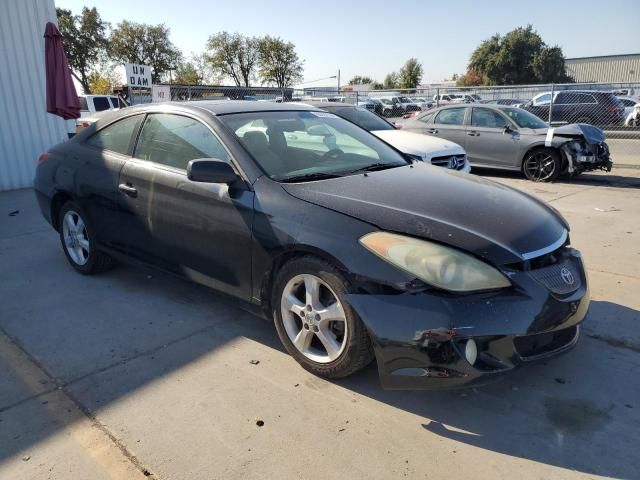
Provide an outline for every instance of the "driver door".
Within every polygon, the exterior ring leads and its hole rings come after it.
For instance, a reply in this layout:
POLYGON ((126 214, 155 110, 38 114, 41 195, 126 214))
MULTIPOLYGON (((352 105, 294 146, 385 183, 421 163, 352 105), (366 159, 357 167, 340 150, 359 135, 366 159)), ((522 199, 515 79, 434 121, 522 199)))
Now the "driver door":
POLYGON ((125 196, 125 207, 135 219, 139 232, 128 232, 131 237, 139 240, 134 249, 145 260, 227 293, 247 299, 251 298, 251 228, 253 216, 253 192, 242 181, 236 186, 221 184, 193 182, 187 178, 187 165, 190 160, 200 158, 214 158, 231 163, 230 155, 212 130, 198 119, 174 114, 155 113, 148 115, 140 132, 133 159, 127 162, 121 174, 120 184, 126 186, 129 194, 125 196))
POLYGON ((500 113, 492 109, 480 107, 473 107, 469 124, 466 129, 466 140, 465 149, 470 162, 474 165, 484 165, 505 168, 513 168, 518 166, 518 159, 520 135, 510 121, 500 113), (509 131, 504 130, 508 125, 509 131))

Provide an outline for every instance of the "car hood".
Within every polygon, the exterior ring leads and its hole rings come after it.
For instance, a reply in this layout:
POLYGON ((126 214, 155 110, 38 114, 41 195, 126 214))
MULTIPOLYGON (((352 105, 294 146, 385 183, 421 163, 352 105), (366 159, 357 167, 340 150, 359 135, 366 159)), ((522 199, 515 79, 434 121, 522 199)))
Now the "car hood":
POLYGON ((439 138, 417 133, 398 130, 379 130, 370 132, 404 153, 417 155, 423 158, 430 158, 439 156, 456 155, 465 154, 464 149, 458 144, 439 138))
POLYGON ((360 219, 381 229, 437 241, 468 251, 495 264, 506 264, 522 261, 555 244, 565 236, 568 227, 561 217, 548 205, 512 188, 481 178, 417 162, 413 165, 326 180, 282 185, 289 194, 302 200, 360 219))
MULTIPOLYGON (((600 144, 606 140, 606 136, 603 130, 592 125, 586 124, 570 124, 557 127, 551 127, 553 130, 553 137, 557 136, 567 138, 583 137, 588 144, 600 144)), ((549 128, 538 129, 532 130, 536 135, 546 136, 548 132, 549 128)))

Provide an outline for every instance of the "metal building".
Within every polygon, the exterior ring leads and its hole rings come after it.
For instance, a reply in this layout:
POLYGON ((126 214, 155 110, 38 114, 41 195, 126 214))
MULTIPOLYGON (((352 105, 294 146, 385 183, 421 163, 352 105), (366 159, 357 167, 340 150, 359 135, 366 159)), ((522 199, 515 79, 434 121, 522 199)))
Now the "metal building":
POLYGON ((567 74, 574 78, 575 81, 581 83, 609 83, 628 82, 633 83, 640 82, 640 53, 636 54, 615 55, 573 58, 567 58, 565 62, 567 74))
POLYGON ((54 0, 1 0, 0 5, 0 94, 0 191, 31 186, 38 157, 43 152, 51 146, 67 138, 67 127, 64 120, 46 112, 45 83, 44 32, 46 23, 50 21, 57 23, 54 0))

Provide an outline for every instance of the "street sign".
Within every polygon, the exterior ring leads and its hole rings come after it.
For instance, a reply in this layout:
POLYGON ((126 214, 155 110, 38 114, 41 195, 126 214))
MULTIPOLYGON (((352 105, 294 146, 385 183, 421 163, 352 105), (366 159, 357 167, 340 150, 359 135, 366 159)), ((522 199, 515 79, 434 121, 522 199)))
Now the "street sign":
POLYGON ((146 65, 132 64, 126 63, 125 65, 124 63, 127 80, 128 85, 132 87, 140 87, 151 88, 152 84, 151 71, 151 67, 146 65))
POLYGON ((152 103, 161 102, 166 102, 171 100, 170 90, 170 86, 162 85, 152 85, 152 103))

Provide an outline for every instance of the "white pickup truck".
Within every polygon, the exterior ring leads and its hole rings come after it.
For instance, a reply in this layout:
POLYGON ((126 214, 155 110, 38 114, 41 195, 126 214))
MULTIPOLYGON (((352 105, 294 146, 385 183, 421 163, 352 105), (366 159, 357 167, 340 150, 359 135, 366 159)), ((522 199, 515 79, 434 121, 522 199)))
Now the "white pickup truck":
POLYGON ((82 95, 78 97, 81 109, 81 117, 75 121, 75 132, 77 133, 95 121, 95 119, 92 120, 96 113, 109 110, 117 110, 126 106, 116 95, 82 95))

